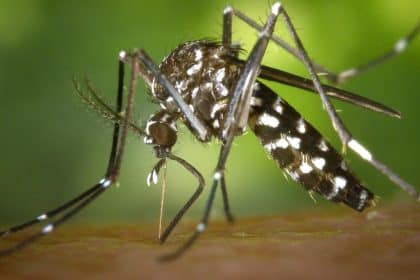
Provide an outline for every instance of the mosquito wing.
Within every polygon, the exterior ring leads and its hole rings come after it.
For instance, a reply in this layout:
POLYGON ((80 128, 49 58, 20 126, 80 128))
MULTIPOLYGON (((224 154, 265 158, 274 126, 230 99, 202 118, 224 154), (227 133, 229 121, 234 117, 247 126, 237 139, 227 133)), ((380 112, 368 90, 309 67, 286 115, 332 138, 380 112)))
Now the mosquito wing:
MULTIPOLYGON (((401 118, 401 113, 398 111, 383 104, 348 91, 324 84, 322 86, 329 97, 350 103, 360 107, 385 114, 397 118, 401 118)), ((263 79, 272 81, 288 85, 308 91, 317 94, 317 92, 311 79, 304 78, 278 69, 262 65, 259 77, 263 79)), ((235 62, 240 65, 244 65, 244 61, 238 59, 235 62)))

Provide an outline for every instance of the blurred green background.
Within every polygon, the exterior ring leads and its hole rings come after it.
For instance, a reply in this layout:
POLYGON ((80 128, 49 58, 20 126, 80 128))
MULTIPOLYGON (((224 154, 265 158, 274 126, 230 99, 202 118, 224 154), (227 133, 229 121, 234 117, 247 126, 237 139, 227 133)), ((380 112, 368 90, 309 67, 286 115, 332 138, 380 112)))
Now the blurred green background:
MULTIPOLYGON (((228 1, 159 0, 151 1, 10 1, 0 0, 0 129, 0 224, 21 222, 65 202, 98 181, 106 168, 113 126, 85 106, 74 93, 71 78, 76 75, 80 79, 87 75, 106 100, 113 102, 116 88, 117 56, 120 49, 144 48, 157 62, 182 41, 206 37, 221 38, 222 12, 228 1)), ((393 46, 395 40, 409 31, 419 19, 420 3, 416 0, 327 1, 285 0, 284 4, 312 58, 333 70, 341 70, 363 62, 393 46)), ((346 83, 345 88, 392 106, 403 112, 403 120, 394 119, 335 101, 348 128, 381 160, 414 185, 420 186, 419 162, 419 103, 420 37, 402 56, 346 83)), ((269 160, 255 137, 249 133, 237 139, 228 162, 227 179, 232 208, 237 217, 266 214, 281 214, 290 211, 310 211, 321 207, 340 208, 318 196, 316 205, 303 188, 285 178, 273 162, 269 160)), ((143 144, 141 139, 132 136, 129 140, 121 172, 120 186, 111 189, 75 218, 80 222, 157 222, 161 185, 146 187, 146 177, 155 162, 151 148, 143 144)), ((281 85, 272 86, 339 148, 337 137, 316 96, 281 85)), ((184 127, 174 152, 194 164, 209 182, 217 157, 219 146, 216 142, 202 146, 184 127)), ((346 156, 352 168, 366 185, 384 200, 412 200, 374 169, 351 153, 346 156)), ((168 220, 194 190, 196 183, 190 175, 174 164, 169 164, 166 216, 168 220)), ((306 76, 305 70, 300 63, 275 46, 270 46, 264 63, 306 76)), ((269 1, 231 0, 230 4, 259 21, 264 21, 269 10, 269 1)), ((234 41, 242 42, 249 51, 257 33, 235 19, 234 24, 234 41)), ((148 102, 141 83, 136 100, 136 116, 143 120, 157 108, 148 102)), ((187 217, 194 220, 201 214, 209 186, 187 217)), ((222 217, 223 209, 219 193, 212 216, 222 217)), ((280 22, 276 33, 290 41, 280 22)))

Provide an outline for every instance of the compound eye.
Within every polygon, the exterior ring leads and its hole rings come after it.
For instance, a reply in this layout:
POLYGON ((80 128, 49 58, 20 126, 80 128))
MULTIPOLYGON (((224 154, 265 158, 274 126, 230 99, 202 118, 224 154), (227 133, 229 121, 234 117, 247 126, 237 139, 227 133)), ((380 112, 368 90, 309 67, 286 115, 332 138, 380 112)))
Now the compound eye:
POLYGON ((177 139, 177 133, 175 129, 169 125, 165 123, 161 123, 157 122, 158 123, 154 123, 149 126, 149 132, 150 136, 153 140, 153 144, 164 147, 171 147, 176 143, 177 139))

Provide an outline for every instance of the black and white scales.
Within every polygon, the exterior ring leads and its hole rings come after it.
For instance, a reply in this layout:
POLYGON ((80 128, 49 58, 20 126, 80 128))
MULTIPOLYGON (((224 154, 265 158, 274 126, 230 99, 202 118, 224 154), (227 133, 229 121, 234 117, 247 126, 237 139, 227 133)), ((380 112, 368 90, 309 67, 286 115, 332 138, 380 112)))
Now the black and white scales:
MULTIPOLYGON (((300 114, 283 99, 260 81, 254 84, 248 123, 249 127, 260 140, 266 151, 285 172, 295 181, 299 183, 309 191, 313 191, 334 202, 342 202, 354 209, 361 211, 372 202, 373 194, 365 188, 349 169, 342 157, 322 136, 312 125, 302 118, 300 114)), ((221 133, 221 128, 226 117, 228 103, 242 69, 238 62, 237 56, 239 52, 238 47, 230 48, 216 42, 202 40, 187 42, 177 47, 160 65, 160 70, 171 82, 182 96, 193 112, 207 127, 213 137, 218 138, 221 133)), ((169 149, 176 143, 177 131, 176 121, 181 120, 194 133, 189 124, 185 119, 174 101, 158 83, 154 82, 151 89, 153 95, 160 103, 161 109, 151 116, 146 125, 144 143, 159 146, 169 149)), ((242 134, 245 130, 239 130, 236 135, 242 134)))

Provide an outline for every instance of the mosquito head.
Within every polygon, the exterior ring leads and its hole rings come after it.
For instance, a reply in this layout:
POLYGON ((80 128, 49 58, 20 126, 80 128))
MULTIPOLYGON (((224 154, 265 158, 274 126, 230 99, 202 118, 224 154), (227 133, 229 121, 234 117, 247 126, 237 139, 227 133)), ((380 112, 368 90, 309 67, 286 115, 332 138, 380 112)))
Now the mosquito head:
MULTIPOLYGON (((147 122, 146 126, 145 131, 144 143, 156 146, 155 147, 155 150, 164 151, 169 151, 176 142, 177 140, 177 129, 175 121, 169 114, 163 111, 159 111, 152 115, 147 122)), ((161 152, 156 152, 157 156, 160 157, 161 152)))

